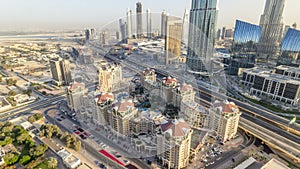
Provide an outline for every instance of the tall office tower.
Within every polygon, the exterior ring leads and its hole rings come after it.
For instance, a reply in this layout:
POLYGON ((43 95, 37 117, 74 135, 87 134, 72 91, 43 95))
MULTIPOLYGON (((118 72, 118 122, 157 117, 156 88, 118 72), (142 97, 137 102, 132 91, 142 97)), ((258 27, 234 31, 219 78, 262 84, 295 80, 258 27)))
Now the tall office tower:
POLYGON ((90 31, 91 30, 87 29, 85 31, 85 39, 88 40, 90 39, 90 31))
POLYGON ((116 39, 119 40, 120 38, 120 32, 118 31, 116 31, 116 39))
POLYGON ((189 163, 191 143, 192 135, 193 131, 186 122, 182 119, 174 119, 172 120, 167 121, 169 122, 162 124, 159 128, 158 127, 159 131, 157 134, 157 156, 162 160, 162 164, 168 166, 168 168, 173 168, 180 169, 186 167, 189 163))
POLYGON ((70 110, 75 111, 73 112, 78 112, 82 106, 83 96, 88 93, 88 89, 85 88, 85 84, 84 83, 80 83, 74 82, 76 83, 71 83, 67 88, 66 90, 67 104, 70 110))
POLYGON ((223 142, 230 140, 235 137, 237 132, 239 120, 241 113, 239 110, 238 106, 236 106, 233 102, 229 102, 225 100, 226 101, 220 102, 221 101, 216 101, 209 110, 210 122, 210 128, 218 134, 223 142))
POLYGON ((106 31, 102 31, 100 35, 101 37, 100 36, 101 42, 102 45, 107 45, 108 43, 108 36, 106 31))
POLYGON ((279 50, 280 42, 282 38, 283 28, 283 18, 282 16, 285 4, 285 0, 266 0, 266 2, 264 12, 261 16, 260 23, 261 28, 262 26, 262 32, 258 47, 258 56, 257 61, 261 63, 265 63, 269 61, 273 62, 277 60, 279 54, 279 50))
POLYGON ((186 46, 188 43, 188 39, 189 23, 189 12, 186 8, 183 18, 183 22, 182 31, 182 41, 186 46))
POLYGON ((218 14, 217 9, 217 0, 192 0, 192 3, 190 13, 190 24, 189 31, 188 46, 187 61, 186 59, 187 68, 186 68, 188 72, 203 75, 204 72, 210 72, 211 66, 211 57, 213 57, 214 50, 215 34, 217 15, 218 14))
POLYGON ((132 13, 131 9, 128 8, 127 11, 127 15, 126 13, 127 19, 127 30, 126 28, 127 32, 127 36, 128 38, 132 38, 132 13))
POLYGON ((69 85, 71 83, 72 79, 70 70, 69 66, 69 62, 66 60, 61 59, 63 58, 56 58, 51 60, 50 61, 50 67, 54 83, 59 86, 62 85, 69 85))
POLYGON ((161 15, 161 37, 164 38, 166 34, 166 29, 167 15, 166 11, 163 11, 161 15))
POLYGON ((146 15, 147 19, 146 17, 147 23, 147 37, 150 38, 152 37, 152 24, 151 13, 150 9, 147 9, 146 11, 146 15))
POLYGON ((231 55, 228 68, 228 74, 231 75, 239 75, 241 74, 243 69, 247 68, 251 68, 255 66, 255 61, 257 54, 257 44, 258 44, 261 33, 261 27, 253 24, 238 20, 236 20, 232 46, 231 51, 231 55))
POLYGON ((225 39, 226 27, 223 27, 222 30, 221 38, 224 39, 225 39))
POLYGON ((165 51, 166 59, 165 63, 168 64, 177 63, 181 54, 181 47, 182 29, 182 21, 181 19, 176 17, 168 16, 167 19, 166 33, 165 40, 165 51))
POLYGON ((124 24, 122 20, 123 19, 119 19, 120 30, 121 34, 121 40, 124 44, 125 43, 127 42, 127 37, 126 33, 127 31, 126 30, 127 26, 126 21, 124 24))
POLYGON ((142 36, 142 6, 141 2, 137 2, 136 5, 136 13, 137 17, 136 15, 137 21, 137 38, 141 38, 142 36))
POLYGON ((90 39, 94 39, 96 35, 96 30, 94 29, 90 29, 90 39))
POLYGON ((216 38, 218 41, 221 37, 221 29, 218 29, 216 37, 216 38))
POLYGON ((110 92, 118 88, 122 79, 122 73, 121 66, 111 64, 107 63, 102 63, 98 71, 99 86, 98 89, 102 92, 110 92))
POLYGON ((225 36, 227 38, 232 38, 234 33, 233 29, 226 29, 225 36))

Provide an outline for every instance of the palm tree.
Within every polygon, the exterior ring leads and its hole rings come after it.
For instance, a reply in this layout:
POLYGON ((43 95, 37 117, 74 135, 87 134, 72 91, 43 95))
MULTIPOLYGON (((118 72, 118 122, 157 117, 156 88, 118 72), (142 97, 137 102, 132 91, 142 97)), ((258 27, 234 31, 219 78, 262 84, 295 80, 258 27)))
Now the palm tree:
POLYGON ((48 166, 49 168, 53 168, 57 167, 57 163, 58 163, 56 158, 52 157, 51 156, 48 160, 48 166))

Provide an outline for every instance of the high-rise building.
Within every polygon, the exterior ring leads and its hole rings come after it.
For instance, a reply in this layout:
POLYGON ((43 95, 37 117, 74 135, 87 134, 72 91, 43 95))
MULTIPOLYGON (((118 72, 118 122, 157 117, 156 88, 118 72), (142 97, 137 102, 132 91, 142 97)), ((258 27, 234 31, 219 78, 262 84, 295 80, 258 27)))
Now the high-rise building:
POLYGON ((166 31, 165 42, 165 51, 166 59, 165 63, 167 64, 178 63, 179 58, 181 54, 181 47, 182 29, 182 20, 179 18, 171 16, 168 16, 167 19, 166 31))
POLYGON ((297 29, 297 23, 296 22, 292 25, 293 29, 297 29))
POLYGON ((215 34, 217 15, 217 0, 192 0, 192 3, 190 13, 190 25, 189 29, 188 48, 187 58, 186 63, 188 72, 197 74, 201 74, 205 72, 210 72, 211 66, 211 57, 213 57, 214 51, 215 34))
POLYGON ((85 39, 88 40, 90 39, 90 31, 91 30, 87 29, 85 31, 85 39))
POLYGON ((282 38, 283 30, 283 17, 282 17, 285 4, 285 0, 266 0, 265 8, 260 20, 260 26, 262 27, 262 31, 261 36, 258 47, 258 56, 257 61, 261 63, 265 63, 269 61, 272 62, 277 61, 279 54, 279 50, 280 42, 282 38))
POLYGON ((166 11, 163 11, 161 15, 161 36, 163 39, 166 35, 166 29, 167 19, 167 15, 166 11))
POLYGON ((122 19, 119 19, 119 21, 121 36, 122 40, 120 40, 124 43, 128 42, 127 41, 127 36, 126 34, 127 30, 126 32, 127 24, 125 21, 124 24, 122 19))
POLYGON ((259 40, 261 33, 261 27, 256 25, 245 22, 244 21, 236 20, 235 29, 234 33, 232 46, 231 50, 232 52, 229 63, 228 72, 229 75, 239 75, 244 68, 251 68, 255 66, 255 61, 257 54, 257 44, 259 40))
POLYGON ((278 57, 277 65, 287 65, 291 66, 300 67, 300 31, 295 29, 289 28, 281 44, 281 54, 279 58, 278 57))
POLYGON ((80 109, 82 105, 83 96, 89 91, 85 88, 85 84, 84 83, 80 83, 74 82, 76 83, 71 83, 67 88, 66 90, 67 104, 70 110, 75 111, 73 112, 78 112, 80 109))
POLYGON ((118 31, 116 31, 116 39, 119 40, 120 38, 120 32, 118 31))
POLYGON ((114 90, 119 87, 120 83, 122 79, 122 73, 121 66, 111 64, 107 63, 103 63, 100 67, 98 71, 99 83, 99 87, 98 87, 101 92, 110 92, 114 90))
POLYGON ((223 27, 222 30, 221 38, 224 39, 225 39, 226 27, 223 27))
POLYGON ((101 42, 102 45, 107 45, 108 43, 108 36, 106 31, 102 31, 100 35, 101 37, 100 36, 101 42))
POLYGON ((147 9, 146 12, 147 28, 147 37, 150 38, 152 37, 152 22, 151 13, 150 9, 147 9))
POLYGON ((191 143, 191 139, 193 131, 186 122, 182 119, 172 119, 174 120, 170 120, 164 124, 163 124, 159 127, 159 131, 157 134, 157 153, 158 157, 162 160, 163 165, 169 166, 167 167, 169 168, 173 168, 180 169, 186 167, 189 163, 191 143))
POLYGON ((143 34, 142 29, 142 6, 141 2, 137 2, 136 5, 136 13, 137 23, 136 21, 137 25, 137 38, 141 38, 142 36, 142 32, 143 34))
POLYGON ((210 126, 212 130, 216 132, 223 142, 230 140, 236 136, 238 127, 239 120, 241 113, 239 110, 238 106, 233 103, 234 102, 229 102, 225 100, 226 101, 220 102, 222 101, 216 101, 212 106, 209 111, 210 121, 210 126))
POLYGON ((184 13, 183 19, 182 34, 182 42, 186 45, 188 44, 188 40, 189 24, 189 10, 186 9, 184 13))
POLYGON ((72 79, 68 61, 61 58, 56 58, 51 60, 50 61, 50 67, 52 75, 53 81, 56 85, 60 86, 61 85, 69 85, 71 83, 72 79))
POLYGON ((95 96, 95 102, 96 110, 97 111, 93 112, 93 120, 95 124, 97 124, 104 125, 109 124, 110 119, 110 115, 108 112, 108 111, 111 107, 111 106, 115 99, 113 94, 111 93, 101 92, 101 93, 95 96))
POLYGON ((216 37, 216 38, 218 41, 221 37, 221 29, 218 29, 216 37))
POLYGON ((233 36, 233 29, 226 29, 225 36, 227 38, 232 38, 233 36))
POLYGON ((128 8, 127 11, 126 16, 127 16, 126 20, 127 18, 127 30, 126 28, 127 32, 128 33, 126 33, 128 38, 132 38, 133 33, 132 32, 132 13, 131 9, 128 8))
POLYGON ((129 135, 131 131, 130 126, 131 128, 131 120, 132 120, 137 117, 138 113, 138 110, 134 105, 133 101, 129 99, 124 99, 113 104, 112 107, 113 108, 108 111, 109 117, 109 123, 112 129, 118 133, 122 135, 129 135))

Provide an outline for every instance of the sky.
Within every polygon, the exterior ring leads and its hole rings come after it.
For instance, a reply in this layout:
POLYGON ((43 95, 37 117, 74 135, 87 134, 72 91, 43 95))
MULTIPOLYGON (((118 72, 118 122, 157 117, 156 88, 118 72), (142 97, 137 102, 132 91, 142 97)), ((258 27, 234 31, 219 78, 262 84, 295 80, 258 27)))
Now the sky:
MULTIPOLYGON (((135 12, 135 4, 138 0, 2 0, 0 3, 0 31, 41 30, 54 30, 63 29, 67 30, 78 29, 89 27, 102 28, 100 27, 113 21, 117 21, 118 18, 125 17, 126 13, 126 8, 131 8, 134 14, 135 12)), ((237 18, 251 23, 258 24, 260 16, 263 12, 265 0, 219 0, 218 28, 225 26, 228 27, 234 27, 235 21, 237 18)), ((143 5, 143 11, 145 12, 147 8, 151 9, 152 13, 157 13, 158 16, 162 10, 166 10, 170 15, 182 17, 184 12, 185 8, 189 9, 191 5, 191 0, 140 0, 143 5)), ((300 0, 287 0, 284 12, 284 23, 290 25, 296 22, 300 25, 300 13, 299 8, 300 4, 300 0)))

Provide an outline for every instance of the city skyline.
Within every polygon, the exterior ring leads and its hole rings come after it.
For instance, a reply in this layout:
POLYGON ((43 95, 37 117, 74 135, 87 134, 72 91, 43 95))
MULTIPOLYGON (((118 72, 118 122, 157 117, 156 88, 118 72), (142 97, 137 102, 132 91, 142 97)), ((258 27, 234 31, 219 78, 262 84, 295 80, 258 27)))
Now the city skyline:
MULTIPOLYGON (((99 28, 113 20, 118 21, 119 18, 126 17, 126 9, 129 8, 133 11, 133 15, 135 15, 135 8, 136 0, 122 1, 108 1, 104 3, 99 1, 91 0, 82 2, 77 0, 71 2, 73 3, 57 1, 58 0, 40 2, 36 0, 30 0, 25 3, 20 0, 15 0, 11 1, 4 1, 0 7, 0 20, 2 21, 2 25, 0 31, 21 31, 50 30, 54 30, 65 29, 69 30, 74 29, 80 29, 88 27, 92 27, 99 28), (119 5, 115 5, 117 2, 119 5)), ((219 9, 218 28, 225 26, 228 27, 234 27, 235 19, 245 20, 254 24, 258 24, 260 16, 263 12, 265 1, 257 0, 252 1, 248 0, 235 1, 231 0, 219 0, 218 9, 219 9)), ((160 14, 164 9, 171 15, 181 17, 183 16, 185 9, 190 9, 191 0, 179 0, 175 3, 172 3, 171 0, 167 0, 162 2, 155 2, 156 0, 149 2, 145 1, 141 1, 144 7, 143 12, 144 14, 148 8, 154 13, 160 14), (161 5, 154 5, 158 3, 161 5)), ((300 23, 300 18, 297 18, 297 7, 300 5, 300 1, 295 0, 291 0, 286 3, 285 10, 283 16, 284 25, 291 25, 295 22, 300 23)))

